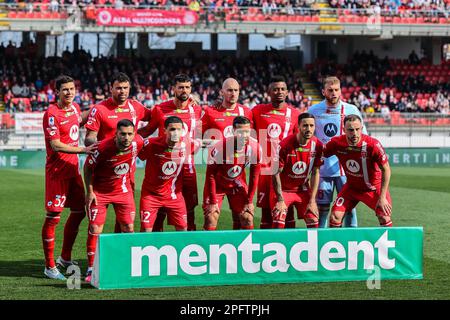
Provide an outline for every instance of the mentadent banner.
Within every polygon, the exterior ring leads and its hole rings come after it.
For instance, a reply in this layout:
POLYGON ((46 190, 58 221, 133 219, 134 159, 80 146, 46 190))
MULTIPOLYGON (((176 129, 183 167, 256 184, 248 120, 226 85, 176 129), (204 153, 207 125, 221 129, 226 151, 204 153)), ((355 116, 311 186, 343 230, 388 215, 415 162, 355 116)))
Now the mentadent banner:
POLYGON ((197 13, 192 11, 186 10, 173 11, 157 10, 144 9, 128 10, 104 9, 99 9, 97 12, 97 25, 104 26, 123 26, 128 27, 151 26, 171 26, 192 25, 197 24, 199 18, 197 13))
POLYGON ((43 134, 43 113, 15 113, 15 134, 43 134))
POLYGON ((306 230, 308 229, 212 231, 117 234, 102 234, 98 239, 93 275, 91 284, 100 289, 200 286, 282 283, 347 281, 366 281, 375 274, 379 276, 379 280, 396 279, 423 279, 423 229, 419 227, 398 228, 359 228, 306 230))

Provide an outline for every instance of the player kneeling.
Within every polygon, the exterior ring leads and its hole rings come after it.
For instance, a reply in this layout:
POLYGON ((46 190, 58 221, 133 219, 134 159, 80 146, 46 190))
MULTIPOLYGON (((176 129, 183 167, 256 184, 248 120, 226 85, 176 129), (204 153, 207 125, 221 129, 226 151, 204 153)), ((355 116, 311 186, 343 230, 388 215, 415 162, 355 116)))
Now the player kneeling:
POLYGON ((144 141, 141 136, 135 134, 134 124, 128 118, 118 121, 115 137, 104 140, 99 144, 98 149, 94 154, 87 157, 84 167, 84 176, 86 188, 86 208, 88 213, 89 223, 89 227, 87 243, 88 269, 86 275, 86 282, 90 282, 97 240, 98 235, 102 233, 104 224, 106 220, 107 208, 109 204, 113 205, 116 215, 116 220, 119 222, 122 232, 127 233, 134 232, 135 204, 133 190, 130 182, 134 180, 132 176, 135 171, 136 158, 138 154, 143 147, 144 141))
POLYGON ((344 118, 344 128, 345 134, 331 139, 325 146, 324 157, 336 155, 344 170, 347 177, 347 181, 343 188, 339 193, 333 205, 330 220, 330 227, 341 227, 343 218, 345 213, 351 210, 361 201, 374 210, 381 226, 386 227, 391 227, 392 223, 391 219, 392 203, 388 188, 390 179, 391 172, 387 156, 379 141, 369 136, 361 133, 362 123, 360 116, 354 115, 349 115, 344 118))
POLYGON ((315 198, 318 190, 319 180, 319 169, 322 163, 321 156, 322 158, 323 144, 314 136, 315 124, 314 116, 308 113, 303 113, 298 118, 299 133, 291 135, 282 140, 279 147, 278 156, 274 163, 278 165, 278 172, 272 176, 273 190, 271 197, 271 202, 273 222, 272 228, 284 228, 285 224, 287 209, 289 206, 294 205, 297 211, 297 215, 299 219, 304 219, 308 228, 318 228, 318 209, 315 198))
POLYGON ((260 171, 261 149, 257 141, 250 137, 251 129, 251 124, 249 119, 243 116, 239 116, 233 119, 233 136, 229 137, 218 142, 212 149, 210 153, 207 167, 204 191, 204 201, 203 205, 205 222, 204 227, 205 230, 216 230, 217 225, 223 200, 226 194, 228 199, 233 218, 233 229, 253 229, 253 219, 254 211, 253 198, 256 191, 260 171), (248 186, 246 182, 245 168, 250 166, 250 174, 248 186))
POLYGON ((187 211, 185 201, 182 194, 183 176, 183 166, 187 161, 187 157, 198 149, 199 143, 186 137, 182 138, 183 130, 183 122, 178 116, 170 116, 164 121, 165 135, 158 137, 149 139, 148 144, 141 152, 138 157, 142 160, 147 160, 146 164, 144 180, 142 186, 140 205, 141 231, 149 232, 153 231, 155 220, 159 209, 165 209, 168 219, 168 224, 173 225, 177 231, 187 231, 187 211))

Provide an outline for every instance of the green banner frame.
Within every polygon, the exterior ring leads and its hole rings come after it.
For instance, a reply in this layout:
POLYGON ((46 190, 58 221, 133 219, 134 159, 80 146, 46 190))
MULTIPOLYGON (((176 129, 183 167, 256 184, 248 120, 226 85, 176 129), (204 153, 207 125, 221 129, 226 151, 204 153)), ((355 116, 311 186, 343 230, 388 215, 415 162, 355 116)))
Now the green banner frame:
POLYGON ((378 270, 380 280, 395 279, 423 279, 423 227, 405 227, 383 228, 370 228, 316 229, 257 230, 206 231, 120 234, 103 234, 99 236, 91 284, 98 289, 113 289, 200 286, 283 283, 354 281, 366 281, 378 270))

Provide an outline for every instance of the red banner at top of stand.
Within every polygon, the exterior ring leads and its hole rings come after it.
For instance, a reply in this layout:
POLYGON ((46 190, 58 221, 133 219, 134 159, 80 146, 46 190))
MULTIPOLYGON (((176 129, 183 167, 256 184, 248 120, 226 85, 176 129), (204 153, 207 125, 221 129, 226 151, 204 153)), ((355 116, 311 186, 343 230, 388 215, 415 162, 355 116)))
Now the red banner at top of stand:
POLYGON ((101 9, 97 11, 97 25, 106 26, 126 26, 130 27, 141 26, 171 26, 192 25, 197 23, 199 19, 198 15, 196 12, 184 10, 177 11, 155 10, 145 9, 127 10, 105 9, 101 9))

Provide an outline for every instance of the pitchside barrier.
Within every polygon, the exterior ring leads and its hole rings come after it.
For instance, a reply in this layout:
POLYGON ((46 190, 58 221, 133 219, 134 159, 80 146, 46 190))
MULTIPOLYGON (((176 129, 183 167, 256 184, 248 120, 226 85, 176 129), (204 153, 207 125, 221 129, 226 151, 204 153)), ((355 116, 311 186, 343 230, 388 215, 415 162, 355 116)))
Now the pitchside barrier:
MULTIPOLYGON (((391 166, 427 166, 431 167, 450 166, 450 148, 386 148, 386 152, 388 155, 391 166)), ((0 168, 34 169, 45 168, 45 151, 0 151, 0 168)), ((195 163, 200 164, 206 163, 203 159, 207 159, 206 155, 199 152, 195 157, 195 163)), ((138 168, 143 168, 146 164, 138 159, 136 163, 138 168)), ((85 155, 79 155, 80 168, 84 163, 85 155)), ((206 148, 202 151, 206 152, 206 148)))
POLYGON ((245 230, 148 233, 120 234, 103 234, 99 236, 91 284, 100 289, 111 289, 169 287, 280 283, 349 281, 366 281, 378 270, 378 280, 397 279, 423 279, 423 227, 396 227, 392 228, 297 229, 275 230, 245 230))

